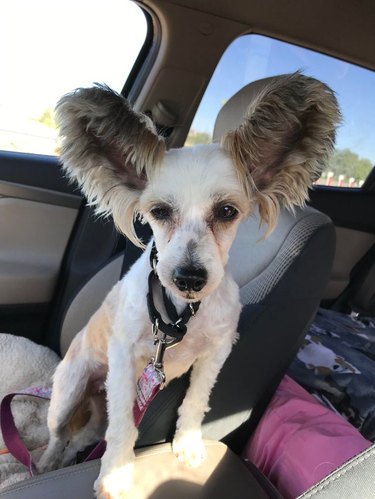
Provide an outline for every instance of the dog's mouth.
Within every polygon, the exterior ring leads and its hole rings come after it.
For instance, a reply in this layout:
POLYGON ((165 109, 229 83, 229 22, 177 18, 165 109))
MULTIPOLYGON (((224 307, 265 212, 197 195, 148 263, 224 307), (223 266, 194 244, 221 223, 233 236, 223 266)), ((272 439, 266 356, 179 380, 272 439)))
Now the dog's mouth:
POLYGON ((193 303, 200 300, 202 293, 198 293, 191 290, 183 291, 179 290, 174 284, 172 281, 170 288, 170 289, 174 295, 180 299, 181 299, 187 303, 193 303))
POLYGON ((192 302, 197 300, 197 298, 196 293, 190 291, 186 292, 186 293, 184 297, 187 301, 192 302))

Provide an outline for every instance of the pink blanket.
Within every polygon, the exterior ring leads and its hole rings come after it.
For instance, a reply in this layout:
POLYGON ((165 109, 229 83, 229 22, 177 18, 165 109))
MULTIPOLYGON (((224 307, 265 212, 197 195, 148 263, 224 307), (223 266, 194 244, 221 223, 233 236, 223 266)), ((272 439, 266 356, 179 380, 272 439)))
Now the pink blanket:
POLYGON ((289 377, 285 376, 272 399, 253 436, 247 444, 243 456, 251 461, 270 479, 285 498, 290 499, 295 498, 326 476, 346 461, 364 450, 371 445, 356 429, 340 416, 320 404, 307 392, 289 377))

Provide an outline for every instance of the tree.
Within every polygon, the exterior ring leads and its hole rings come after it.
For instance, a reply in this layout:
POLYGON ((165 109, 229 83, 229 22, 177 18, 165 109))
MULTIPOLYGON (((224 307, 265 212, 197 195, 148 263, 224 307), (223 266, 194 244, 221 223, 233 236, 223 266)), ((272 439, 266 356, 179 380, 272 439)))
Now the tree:
POLYGON ((200 144, 209 144, 212 142, 212 138, 210 134, 205 132, 196 131, 192 129, 191 129, 186 140, 185 146, 190 146, 200 144))
POLYGON ((357 181, 365 179, 373 166, 369 159, 360 158, 356 153, 347 148, 346 149, 336 150, 327 164, 326 171, 332 171, 336 177, 343 174, 348 179, 351 177, 355 178, 357 181))
POLYGON ((52 107, 48 107, 48 108, 44 110, 42 114, 34 121, 36 121, 50 128, 55 129, 57 128, 57 125, 55 119, 54 111, 52 107))

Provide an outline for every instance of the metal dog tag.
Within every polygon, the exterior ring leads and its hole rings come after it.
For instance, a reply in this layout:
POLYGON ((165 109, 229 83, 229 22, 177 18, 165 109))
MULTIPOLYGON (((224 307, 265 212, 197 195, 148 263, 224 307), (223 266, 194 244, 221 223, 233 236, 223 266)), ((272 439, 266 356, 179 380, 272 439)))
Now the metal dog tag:
POLYGON ((149 405, 159 391, 163 388, 165 381, 165 376, 162 370, 155 367, 153 358, 151 359, 138 380, 136 386, 136 397, 133 409, 133 414, 135 426, 138 427, 149 405))

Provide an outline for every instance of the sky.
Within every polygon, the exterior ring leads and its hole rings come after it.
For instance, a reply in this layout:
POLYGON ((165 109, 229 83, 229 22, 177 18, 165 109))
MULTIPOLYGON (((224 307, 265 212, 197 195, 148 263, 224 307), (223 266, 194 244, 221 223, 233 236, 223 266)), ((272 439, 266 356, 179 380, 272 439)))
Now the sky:
POLYGON ((146 24, 144 15, 135 4, 127 0, 0 0, 0 113, 12 114, 16 116, 40 115, 46 108, 55 106, 57 100, 64 94, 80 86, 88 86, 95 82, 104 82, 116 90, 121 90, 145 38, 146 24))
MULTIPOLYGON (((0 0, 0 130, 22 128, 25 121, 39 117, 47 108, 53 108, 60 96, 80 86, 89 86, 94 82, 104 82, 116 90, 120 91, 143 43, 146 32, 146 23, 143 13, 136 5, 128 0, 65 0, 61 3, 54 0, 0 0)), ((304 73, 322 80, 335 90, 345 119, 338 133, 337 147, 350 149, 375 163, 375 73, 335 59, 301 48, 258 35, 245 35, 232 43, 223 56, 209 85, 193 124, 194 129, 211 133, 216 115, 226 100, 244 85, 256 79, 301 69, 304 73)))

